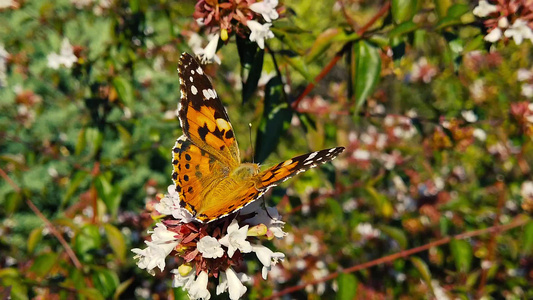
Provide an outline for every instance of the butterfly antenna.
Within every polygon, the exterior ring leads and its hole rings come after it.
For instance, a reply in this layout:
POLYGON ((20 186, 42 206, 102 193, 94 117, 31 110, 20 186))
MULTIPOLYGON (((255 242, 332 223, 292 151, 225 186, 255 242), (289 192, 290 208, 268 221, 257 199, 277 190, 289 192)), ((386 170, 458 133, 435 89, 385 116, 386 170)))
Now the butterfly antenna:
POLYGON ((262 203, 262 207, 270 218, 272 220, 278 221, 276 220, 278 219, 273 218, 268 211, 265 198, 263 195, 262 197, 261 197, 263 201, 262 203))
POLYGON ((255 163, 254 158, 255 160, 255 156, 254 149, 252 139, 252 123, 247 124, 249 125, 249 135, 250 145, 252 152, 252 162, 255 163))

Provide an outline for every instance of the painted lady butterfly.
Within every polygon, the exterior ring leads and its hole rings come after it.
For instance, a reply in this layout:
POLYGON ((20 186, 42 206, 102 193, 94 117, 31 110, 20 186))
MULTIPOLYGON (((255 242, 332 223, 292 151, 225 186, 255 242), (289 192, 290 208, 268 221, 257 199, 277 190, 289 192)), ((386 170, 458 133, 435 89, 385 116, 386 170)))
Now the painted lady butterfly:
POLYGON ((180 197, 180 204, 184 207, 200 222, 210 222, 237 211, 260 197, 270 188, 301 172, 333 159, 343 151, 344 147, 331 148, 298 156, 280 163, 264 171, 260 171, 259 165, 251 163, 241 163, 238 145, 228 115, 210 81, 198 63, 191 55, 185 53, 180 56, 178 69, 181 88, 181 101, 179 105, 179 118, 184 134, 177 140, 173 149, 173 170, 172 177, 180 197))

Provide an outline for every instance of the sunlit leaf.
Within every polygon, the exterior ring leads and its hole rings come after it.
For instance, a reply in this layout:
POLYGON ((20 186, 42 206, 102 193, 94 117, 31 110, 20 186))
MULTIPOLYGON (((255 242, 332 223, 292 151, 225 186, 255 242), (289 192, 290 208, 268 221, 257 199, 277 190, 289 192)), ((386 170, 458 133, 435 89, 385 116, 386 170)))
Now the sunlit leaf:
POLYGON ((380 49, 365 41, 361 41, 354 45, 354 56, 356 61, 355 70, 355 77, 354 87, 356 104, 355 109, 355 115, 358 115, 359 109, 365 102, 367 98, 371 94, 379 80, 379 76, 381 71, 381 66, 380 49))
POLYGON ((383 225, 384 226, 379 226, 379 229, 385 234, 389 236, 396 241, 401 249, 406 249, 408 244, 407 239, 407 237, 403 230, 400 229, 395 227, 383 225))
POLYGON ((104 227, 106 234, 107 239, 111 247, 119 260, 124 261, 126 257, 126 242, 123 235, 122 234, 119 229, 114 226, 110 224, 104 224, 104 227))
POLYGON ((336 299, 341 300, 351 300, 355 298, 357 291, 357 281, 356 277, 352 274, 348 273, 341 273, 338 278, 338 286, 339 290, 336 296, 336 299))
POLYGON ((110 297, 113 295, 119 284, 119 280, 118 275, 114 272, 110 270, 106 269, 99 269, 95 270, 92 277, 95 288, 106 298, 110 297))
POLYGON ((127 106, 131 106, 133 102, 133 89, 131 83, 126 78, 119 76, 118 76, 113 79, 113 85, 118 95, 119 99, 123 101, 126 105, 127 106))
POLYGON ((29 236, 28 238, 27 245, 28 253, 30 253, 30 254, 34 252, 36 247, 40 241, 41 241, 43 228, 36 228, 31 231, 29 236))
POLYGON ((423 260, 418 257, 414 256, 410 257, 410 259, 413 264, 418 271, 424 281, 429 288, 433 291, 432 285, 431 282, 431 273, 428 266, 427 265, 423 260))
POLYGON ((40 255, 36 257, 32 265, 31 266, 30 271, 35 273, 38 277, 42 277, 49 273, 51 269, 56 263, 57 257, 58 259, 58 254, 56 253, 46 253, 40 255))
POLYGON ((450 247, 453 259, 456 267, 458 271, 463 272, 467 272, 470 270, 473 256, 471 245, 465 240, 461 240, 453 239, 450 243, 450 247))
POLYGON ((392 0, 391 9, 393 18, 397 24, 407 21, 410 21, 414 15, 417 11, 418 4, 418 0, 392 0))

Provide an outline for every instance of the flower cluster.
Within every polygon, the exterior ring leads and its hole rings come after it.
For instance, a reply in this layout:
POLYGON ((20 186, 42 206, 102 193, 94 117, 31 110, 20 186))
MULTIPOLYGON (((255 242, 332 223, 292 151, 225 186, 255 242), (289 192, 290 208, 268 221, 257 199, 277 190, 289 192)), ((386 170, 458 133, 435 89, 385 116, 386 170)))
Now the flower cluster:
POLYGON ((210 33, 208 45, 204 48, 192 47, 196 55, 200 57, 203 62, 219 61, 216 52, 220 38, 224 42, 228 40, 229 36, 234 33, 253 42, 256 42, 261 49, 265 48, 265 40, 275 37, 273 33, 270 29, 273 20, 275 20, 279 17, 277 0, 266 0, 258 2, 253 0, 245 1, 231 0, 221 3, 217 1, 207 0, 201 0, 197 2, 193 16, 199 24, 206 27, 210 33))
POLYGON ((525 40, 533 40, 533 21, 530 19, 533 12, 533 3, 530 1, 521 1, 501 0, 494 4, 492 4, 485 0, 480 0, 477 6, 473 9, 473 14, 481 18, 486 18, 484 24, 488 32, 484 39, 489 42, 494 43, 501 39, 513 39, 518 46, 525 40))
POLYGON ((208 288, 209 278, 219 279, 216 289, 216 295, 228 291, 231 299, 238 299, 248 290, 242 283, 249 281, 250 277, 243 273, 238 273, 234 270, 243 268, 244 255, 253 252, 262 265, 262 277, 266 279, 268 273, 277 262, 284 259, 285 255, 279 252, 275 252, 260 244, 261 239, 283 238, 286 234, 283 230, 284 223, 275 208, 269 207, 262 209, 259 204, 253 203, 237 213, 207 224, 196 223, 189 212, 180 206, 179 196, 173 186, 169 186, 167 195, 154 205, 154 212, 161 221, 157 223, 155 229, 149 232, 151 236, 151 241, 146 241, 147 249, 132 249, 136 256, 138 266, 153 275, 156 267, 163 271, 166 264, 166 258, 170 256, 174 257, 179 267, 171 271, 174 275, 173 287, 180 287, 187 291, 190 299, 209 299, 211 295, 208 288))
POLYGON ((48 63, 48 67, 54 69, 58 69, 62 65, 67 68, 71 68, 78 60, 77 56, 74 53, 74 49, 67 38, 64 38, 62 42, 60 52, 58 53, 50 53, 47 57, 48 63))

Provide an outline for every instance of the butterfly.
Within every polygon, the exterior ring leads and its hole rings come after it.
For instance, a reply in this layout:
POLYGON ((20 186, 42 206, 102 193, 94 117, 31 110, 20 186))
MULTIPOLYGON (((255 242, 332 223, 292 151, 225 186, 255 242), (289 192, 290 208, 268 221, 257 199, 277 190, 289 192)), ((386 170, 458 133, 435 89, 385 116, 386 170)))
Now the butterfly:
POLYGON ((258 164, 250 163, 241 163, 239 149, 229 117, 210 80, 199 64, 191 55, 185 53, 180 56, 178 66, 181 94, 181 98, 178 107, 178 115, 183 132, 182 136, 177 139, 172 151, 172 161, 173 167, 172 178, 180 198, 180 205, 192 214, 196 220, 205 223, 216 220, 235 212, 259 198, 270 188, 297 174, 333 159, 343 151, 345 147, 338 147, 305 154, 282 162, 262 172, 258 164))

